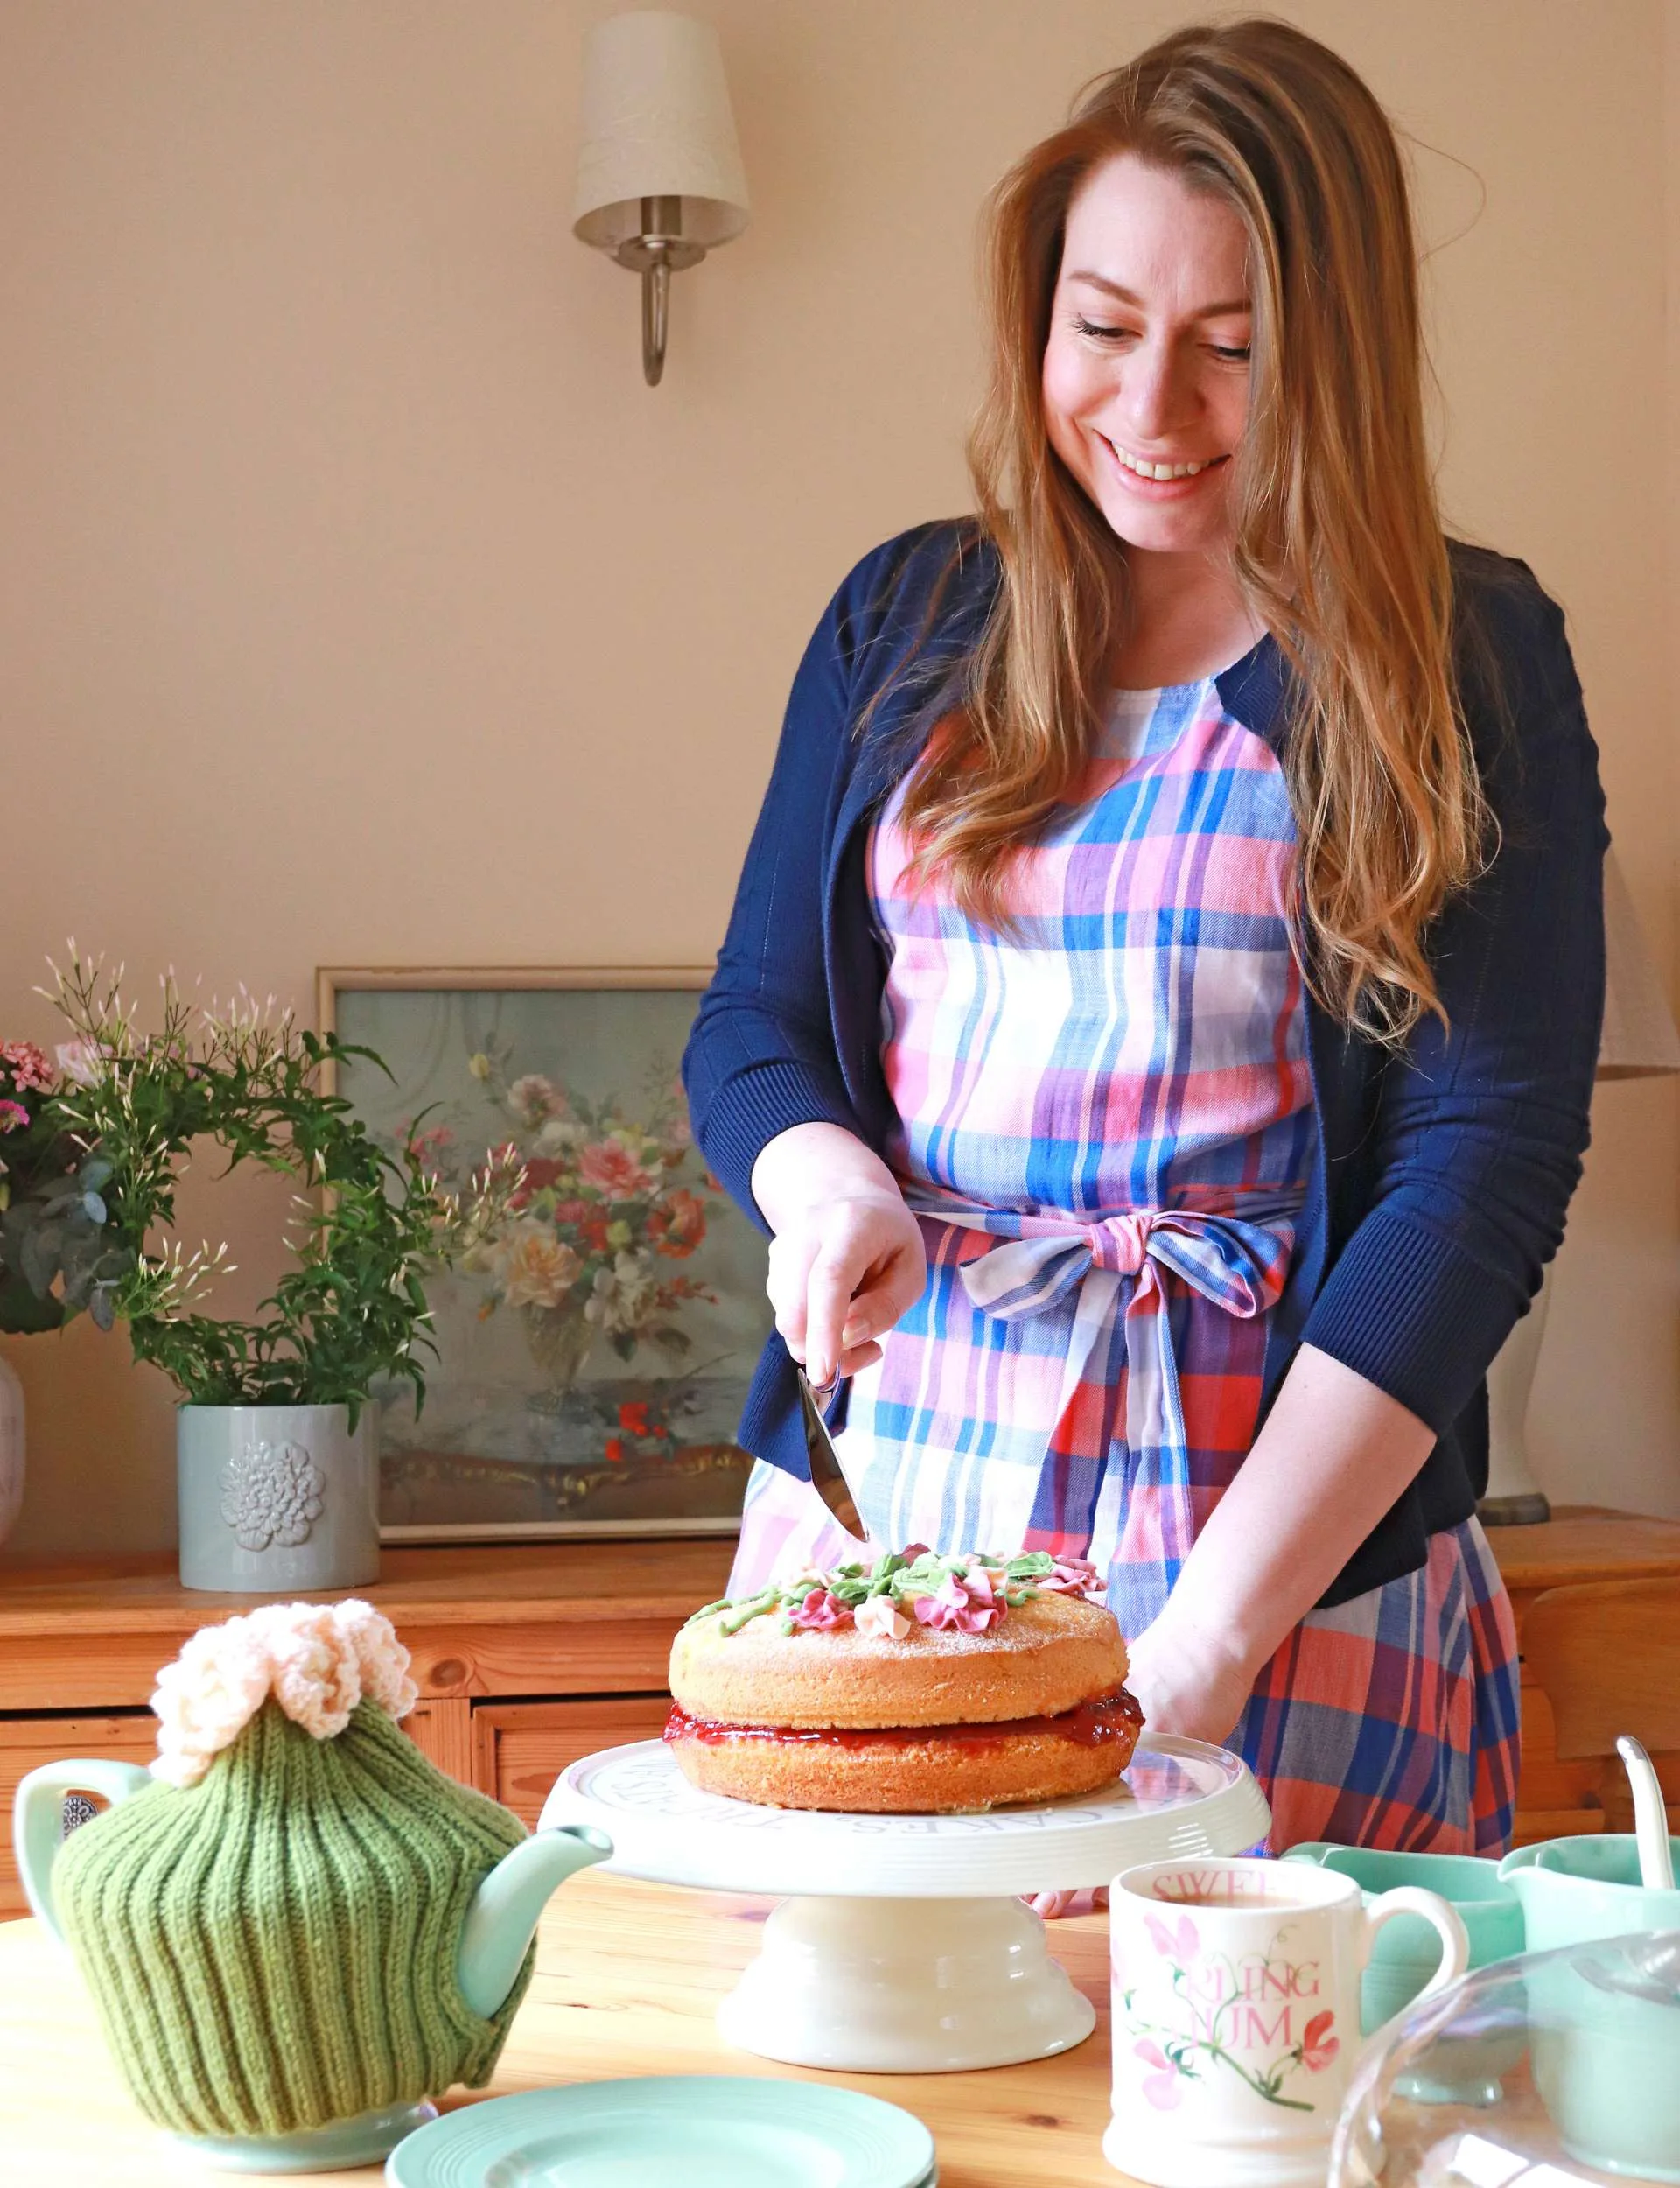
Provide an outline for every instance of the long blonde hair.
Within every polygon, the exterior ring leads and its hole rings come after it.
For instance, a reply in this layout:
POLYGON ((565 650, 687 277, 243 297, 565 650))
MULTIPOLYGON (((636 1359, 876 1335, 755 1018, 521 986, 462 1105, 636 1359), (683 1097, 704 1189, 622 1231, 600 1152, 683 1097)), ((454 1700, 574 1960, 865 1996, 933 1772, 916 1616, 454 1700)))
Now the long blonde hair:
POLYGON ((1345 1023, 1391 1044, 1440 1005, 1424 944, 1432 919, 1482 866, 1488 820, 1453 684, 1453 587, 1425 444, 1416 249, 1405 176, 1391 124, 1360 77, 1326 46, 1283 22, 1259 18, 1175 32, 1086 90, 1068 127, 1027 152, 992 194, 988 253, 993 371, 968 448, 980 523, 1000 555, 1002 582, 956 712, 942 721, 907 789, 904 814, 922 872, 942 872, 970 915, 1003 928, 1008 866, 1071 791, 1089 749, 1124 611, 1124 548, 1049 446, 1040 381, 1068 204, 1085 177, 1107 158, 1129 151, 1229 204, 1248 233, 1254 326, 1249 421, 1232 467, 1233 572, 1249 607, 1281 645, 1291 672, 1284 762, 1298 832, 1294 915, 1306 975, 1321 1003, 1345 1023))

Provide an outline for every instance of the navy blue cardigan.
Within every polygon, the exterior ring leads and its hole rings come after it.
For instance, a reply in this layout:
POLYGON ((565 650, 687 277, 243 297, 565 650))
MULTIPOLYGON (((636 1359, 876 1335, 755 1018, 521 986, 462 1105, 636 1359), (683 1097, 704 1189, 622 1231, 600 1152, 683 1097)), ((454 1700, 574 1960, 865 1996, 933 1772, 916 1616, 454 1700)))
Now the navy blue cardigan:
MULTIPOLYGON (((1500 838, 1489 871, 1441 914, 1428 946, 1451 1030, 1427 1018, 1396 1058, 1307 1003, 1308 1042, 1320 1135, 1290 1276, 1269 1332, 1264 1406, 1302 1341, 1334 1356, 1421 1417, 1438 1439, 1422 1470, 1358 1550, 1322 1600, 1333 1604, 1422 1565, 1429 1535, 1468 1518, 1487 1481, 1486 1370, 1557 1251, 1586 1144, 1603 994, 1603 798, 1561 614, 1523 565, 1453 543, 1461 696, 1500 838)), ((780 1132, 808 1120, 834 1122, 881 1151, 893 1119, 879 1051, 884 967, 868 901, 864 854, 868 818, 917 757, 989 613, 999 579, 996 553, 970 524, 918 527, 866 555, 836 592, 802 657, 718 968, 698 1012, 682 1064, 695 1132, 712 1170, 761 1229, 749 1181, 759 1152, 780 1132)), ((808 1474, 792 1369, 783 1342, 773 1334, 753 1378, 739 1434, 746 1448, 800 1476, 808 1474)), ((1226 709, 1277 749, 1287 726, 1284 656, 1269 637, 1218 678, 1226 709)))

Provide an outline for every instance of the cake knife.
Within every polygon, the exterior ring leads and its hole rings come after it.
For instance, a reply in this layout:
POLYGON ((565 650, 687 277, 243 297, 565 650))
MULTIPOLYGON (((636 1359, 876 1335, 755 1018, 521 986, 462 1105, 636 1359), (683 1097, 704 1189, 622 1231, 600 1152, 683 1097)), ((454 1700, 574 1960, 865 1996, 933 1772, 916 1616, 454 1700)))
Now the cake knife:
POLYGON ((806 1444, 810 1464, 812 1484, 829 1511, 848 1532, 861 1541, 868 1541, 867 1532, 840 1462, 817 1396, 802 1365, 795 1364, 806 1444))

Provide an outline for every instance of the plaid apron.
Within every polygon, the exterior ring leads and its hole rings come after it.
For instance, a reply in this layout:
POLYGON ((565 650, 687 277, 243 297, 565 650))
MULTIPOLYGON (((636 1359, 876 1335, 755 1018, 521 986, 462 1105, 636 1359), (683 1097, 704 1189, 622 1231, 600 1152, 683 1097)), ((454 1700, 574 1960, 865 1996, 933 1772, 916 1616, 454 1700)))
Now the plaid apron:
MULTIPOLYGON (((1116 695, 1080 794, 1011 873, 1009 933, 976 927, 939 884, 913 888, 895 796, 871 831, 869 885, 887 964, 882 1054, 899 1124, 886 1155, 922 1228, 930 1270, 923 1298, 887 1336, 881 1361, 853 1379, 839 1450, 872 1537, 879 1542, 1086 1554, 1109 1574, 1108 1601, 1129 1636, 1149 1625, 1256 1432, 1269 1318, 1284 1282, 1315 1139, 1301 981, 1286 918, 1295 834, 1285 786, 1270 747, 1226 713, 1212 681, 1116 695)), ((1509 1839, 1516 1768, 1516 1659, 1508 1603, 1474 1522, 1434 1539, 1427 1567, 1332 1611, 1311 1613, 1263 1673, 1234 1739, 1274 1805, 1273 1846, 1313 1838, 1448 1851, 1492 1850, 1509 1839)), ((750 1482, 732 1588, 747 1588, 788 1560, 830 1562, 850 1547, 807 1485, 761 1463, 750 1482)))

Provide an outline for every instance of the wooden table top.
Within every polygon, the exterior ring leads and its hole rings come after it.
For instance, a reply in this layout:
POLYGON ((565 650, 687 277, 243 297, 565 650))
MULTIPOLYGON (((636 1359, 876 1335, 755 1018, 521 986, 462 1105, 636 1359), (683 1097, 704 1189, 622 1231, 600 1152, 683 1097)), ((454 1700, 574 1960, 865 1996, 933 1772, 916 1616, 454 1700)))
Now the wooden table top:
MULTIPOLYGON (((1066 2188, 1128 2188, 1101 2156, 1110 2076, 1107 1920, 1100 1917, 1049 1925, 1052 1948, 1099 2013, 1096 2032, 1076 2050, 1051 2060, 965 2073, 925 2076, 834 2074, 778 2065, 725 2046, 715 2030, 715 2006, 758 1947, 758 1927, 772 1902, 710 1896, 584 1872, 568 1882, 552 1902, 539 1932, 537 1969, 486 2097, 562 2083, 651 2073, 747 2074, 842 2084, 880 2097, 918 2114, 935 2135, 941 2188, 1017 2188, 1028 2178, 1054 2180, 1066 2188)), ((0 1923, 0 2143, 5 2178, 65 2188, 202 2188, 216 2177, 150 2126, 131 2104, 101 2040, 91 2002, 66 1954, 34 1922, 0 1923)), ((367 2169, 307 2175, 319 2188, 370 2188, 379 2173, 367 2169)), ((444 2104, 473 2101, 459 2090, 444 2104)))

